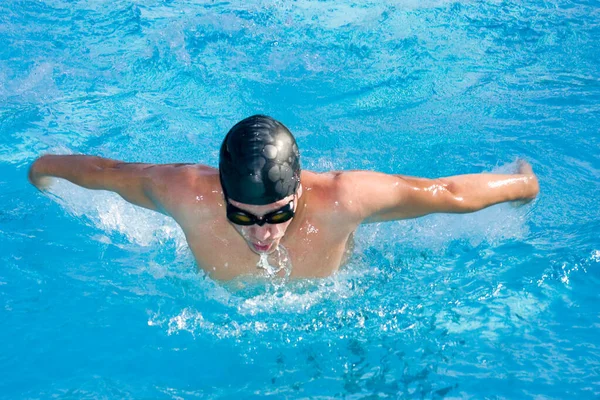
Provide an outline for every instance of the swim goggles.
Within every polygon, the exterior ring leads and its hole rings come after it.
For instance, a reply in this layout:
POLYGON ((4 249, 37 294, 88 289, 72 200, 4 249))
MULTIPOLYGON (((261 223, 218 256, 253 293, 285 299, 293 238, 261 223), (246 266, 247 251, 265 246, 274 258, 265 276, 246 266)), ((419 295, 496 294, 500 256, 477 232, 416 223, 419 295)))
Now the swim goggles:
POLYGON ((248 226, 256 224, 262 226, 267 223, 270 224, 280 224, 288 221, 295 216, 294 205, 294 199, 286 205, 272 212, 268 213, 261 217, 257 216, 239 208, 227 202, 227 216, 228 220, 237 225, 248 226))

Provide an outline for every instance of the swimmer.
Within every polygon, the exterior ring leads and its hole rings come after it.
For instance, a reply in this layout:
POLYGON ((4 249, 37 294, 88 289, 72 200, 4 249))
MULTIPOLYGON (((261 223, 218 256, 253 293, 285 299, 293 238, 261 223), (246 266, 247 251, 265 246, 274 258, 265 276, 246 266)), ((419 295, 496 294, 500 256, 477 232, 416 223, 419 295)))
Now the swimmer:
POLYGON ((129 163, 87 155, 45 155, 34 161, 29 170, 29 181, 41 191, 47 188, 50 177, 62 178, 89 189, 114 191, 130 203, 171 216, 181 227, 198 266, 215 279, 228 280, 242 275, 259 273, 261 262, 284 249, 293 269, 286 273, 292 277, 326 277, 337 271, 347 258, 355 230, 360 224, 414 218, 433 213, 469 213, 503 202, 526 202, 535 198, 539 190, 538 181, 528 163, 522 161, 517 174, 475 174, 429 179, 367 171, 349 171, 322 173, 301 171, 299 149, 291 132, 281 123, 268 116, 255 115, 238 122, 227 134, 220 148, 219 168, 196 164, 155 164, 129 163))

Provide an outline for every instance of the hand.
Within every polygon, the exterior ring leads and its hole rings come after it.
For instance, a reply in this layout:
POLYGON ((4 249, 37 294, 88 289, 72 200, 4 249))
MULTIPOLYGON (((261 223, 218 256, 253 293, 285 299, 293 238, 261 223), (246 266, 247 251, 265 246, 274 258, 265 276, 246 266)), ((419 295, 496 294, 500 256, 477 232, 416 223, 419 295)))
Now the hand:
POLYGON ((521 174, 530 175, 534 175, 533 170, 530 164, 526 161, 522 159, 518 159, 517 161, 518 173, 521 174))
POLYGON ((539 191, 539 184, 536 175, 535 175, 531 166, 528 162, 522 159, 517 159, 517 166, 518 168, 517 173, 525 176, 528 182, 534 189, 534 196, 525 199, 512 202, 510 203, 515 207, 519 207, 524 205, 534 200, 537 195, 539 191))

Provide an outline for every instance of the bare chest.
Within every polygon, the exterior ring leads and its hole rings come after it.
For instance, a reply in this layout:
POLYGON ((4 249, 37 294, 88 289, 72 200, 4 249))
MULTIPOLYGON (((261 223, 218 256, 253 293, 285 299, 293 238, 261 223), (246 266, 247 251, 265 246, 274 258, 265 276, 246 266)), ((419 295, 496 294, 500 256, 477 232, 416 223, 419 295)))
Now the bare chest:
MULTIPOLYGON (((335 228, 324 224, 313 224, 306 220, 292 231, 288 232, 281 242, 280 251, 276 251, 267 257, 268 264, 276 268, 288 262, 292 278, 313 277, 323 277, 328 276, 337 271, 347 258, 351 250, 352 231, 342 232, 335 228)), ((194 229, 184 229, 189 246, 193 253, 199 267, 217 279, 231 279, 241 275, 256 274, 265 274, 264 263, 259 256, 249 248, 246 242, 229 224, 225 219, 219 219, 208 224, 198 226, 194 229)))

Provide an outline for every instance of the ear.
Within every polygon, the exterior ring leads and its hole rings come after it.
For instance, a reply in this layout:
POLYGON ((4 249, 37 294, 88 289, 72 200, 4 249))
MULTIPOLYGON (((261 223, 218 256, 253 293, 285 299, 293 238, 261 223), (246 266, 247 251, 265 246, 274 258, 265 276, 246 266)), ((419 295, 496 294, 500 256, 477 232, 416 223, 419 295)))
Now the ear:
POLYGON ((298 191, 297 189, 298 199, 302 196, 303 192, 303 188, 302 184, 299 184, 298 191))

